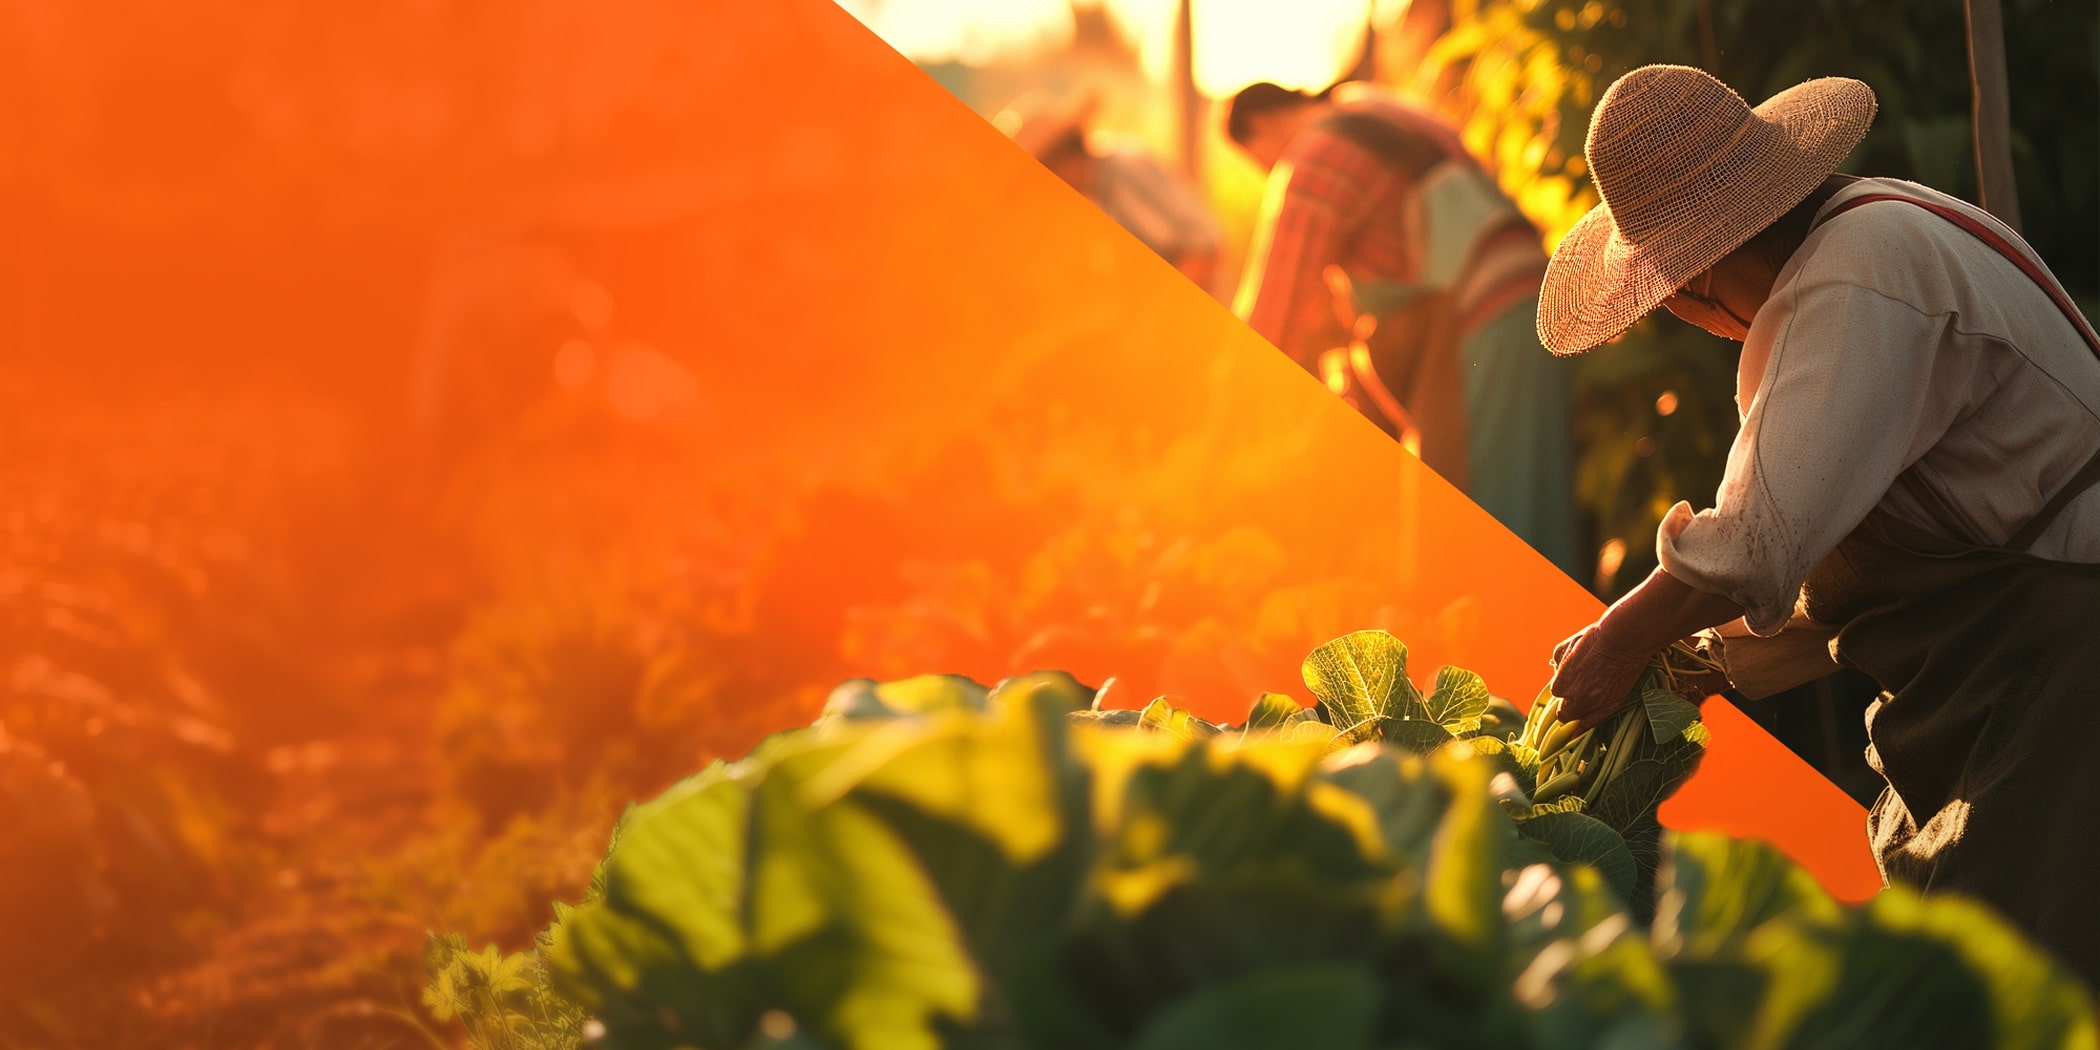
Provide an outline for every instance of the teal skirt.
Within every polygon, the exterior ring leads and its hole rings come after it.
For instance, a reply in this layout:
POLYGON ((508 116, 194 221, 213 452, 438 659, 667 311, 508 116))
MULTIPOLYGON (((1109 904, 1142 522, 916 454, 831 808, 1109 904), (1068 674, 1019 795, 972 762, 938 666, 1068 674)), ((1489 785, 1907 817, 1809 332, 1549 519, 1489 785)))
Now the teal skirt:
POLYGON ((1586 583, 1594 571, 1587 554, 1579 549, 1573 423, 1575 360, 1556 357, 1542 347, 1535 332, 1536 299, 1525 299, 1497 315, 1474 332, 1461 346, 1468 445, 1469 498, 1578 582, 1586 583))

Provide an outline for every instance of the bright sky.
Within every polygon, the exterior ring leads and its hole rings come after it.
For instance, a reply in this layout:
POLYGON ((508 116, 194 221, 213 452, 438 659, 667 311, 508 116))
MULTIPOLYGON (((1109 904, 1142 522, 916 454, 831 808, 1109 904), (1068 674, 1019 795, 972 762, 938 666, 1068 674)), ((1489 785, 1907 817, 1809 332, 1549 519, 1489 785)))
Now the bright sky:
POLYGON ((1268 80, 1289 88, 1320 90, 1345 73, 1357 55, 1370 9, 1366 0, 1195 0, 1193 23, 1194 72, 1198 90, 1211 97, 1227 97, 1253 81, 1268 80))
MULTIPOLYGON (((1252 81, 1268 80, 1294 88, 1321 89, 1346 70, 1355 57, 1373 0, 1192 0, 1196 87, 1210 97, 1226 97, 1252 81)), ((1070 0, 837 0, 898 51, 918 62, 959 61, 976 66, 1020 59, 1038 49, 1057 49, 1069 42, 1073 29, 1070 0)), ((1138 43, 1147 74, 1164 80, 1171 67, 1176 0, 1078 0, 1082 3, 1106 5, 1113 19, 1138 43)), ((1382 17, 1406 6, 1403 0, 1378 0, 1382 17)))
POLYGON ((1055 49, 1069 42, 1074 28, 1069 0, 836 0, 839 4, 896 50, 917 62, 960 62, 970 65, 985 65, 1020 56, 1038 48, 1055 49))

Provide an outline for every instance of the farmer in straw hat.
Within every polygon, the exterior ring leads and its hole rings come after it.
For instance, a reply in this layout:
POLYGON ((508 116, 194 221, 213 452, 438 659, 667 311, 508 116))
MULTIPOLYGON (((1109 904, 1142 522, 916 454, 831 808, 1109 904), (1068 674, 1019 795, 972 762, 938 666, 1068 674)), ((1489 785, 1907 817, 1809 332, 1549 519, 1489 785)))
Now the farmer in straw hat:
POLYGON ((1098 150, 1089 142, 1088 128, 1099 108, 1099 97, 1089 91, 1064 98, 1037 91, 1016 100, 993 118, 993 124, 1140 241, 1206 290, 1214 290, 1221 235, 1217 224, 1197 194, 1148 155, 1131 149, 1098 150))
POLYGON ((1834 174, 1866 132, 1877 105, 1868 86, 1842 77, 1807 81, 1754 107, 1698 69, 1650 65, 1617 80, 1595 107, 1585 153, 1603 199, 1554 252, 1541 296, 1537 331, 1555 354, 1578 354, 1611 338, 1656 306, 1742 346, 1738 379, 1741 426, 1713 509, 1672 508, 1658 533, 1659 570, 1556 651, 1553 688, 1576 720, 1591 725, 1616 709, 1652 655, 1694 632, 1744 693, 1758 698, 1847 664, 1873 675, 1887 690, 1869 712, 1870 760, 1887 782, 1868 827, 1885 879, 1989 902, 2092 981, 2100 984, 2100 911, 2089 881, 2100 868, 2100 766, 2059 748, 2100 724, 2093 688, 2100 676, 2100 420, 2100 342, 2046 267, 2017 235, 1976 208, 1917 184, 1834 174))

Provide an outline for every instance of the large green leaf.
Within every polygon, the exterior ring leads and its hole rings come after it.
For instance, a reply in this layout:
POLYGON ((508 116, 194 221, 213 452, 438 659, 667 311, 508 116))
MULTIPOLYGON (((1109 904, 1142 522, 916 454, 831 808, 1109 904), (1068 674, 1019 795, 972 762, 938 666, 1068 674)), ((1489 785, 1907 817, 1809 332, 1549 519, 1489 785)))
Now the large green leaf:
POLYGON ((838 869, 849 877, 850 925, 864 943, 854 987, 841 997, 829 1034, 860 1040, 863 1028, 877 1034, 855 1045, 876 1046, 898 1039, 953 1046, 957 1031, 988 1035, 1020 1027, 1055 1035, 1063 1045, 1086 1046, 1099 1037, 1084 1027, 1067 988, 1052 979, 1050 959, 1061 920, 1068 914, 1092 857, 1087 777, 1068 749, 1073 696, 1040 687, 1011 695, 992 717, 953 716, 921 726, 898 725, 876 733, 806 778, 798 797, 815 821, 845 821, 838 834, 856 833, 852 818, 864 813, 882 832, 852 841, 833 840, 838 869), (894 859, 888 871, 869 871, 869 860, 894 859), (901 844, 903 857, 886 853, 890 842, 901 844))
POLYGON ((1680 998, 1680 1011, 1692 1044, 1703 1047, 1732 1047, 1741 1045, 1745 1034, 1751 1030, 1771 982, 1766 970, 1732 955, 1715 958, 1673 957, 1665 963, 1680 998))
POLYGON ((1291 723, 1310 717, 1310 711, 1293 698, 1285 694, 1264 692, 1250 710, 1244 729, 1247 735, 1257 735, 1262 732, 1276 730, 1291 723))
POLYGON ((1864 909, 1864 918, 1884 929, 1923 937, 1951 946, 1983 984, 1994 1026, 1991 1045, 2001 1050, 2038 1050, 2076 1047, 2088 1050, 2100 1044, 2094 1021, 2091 993, 1988 907, 1957 896, 1939 896, 1928 901, 1900 888, 1879 893, 1864 909))
MULTIPOLYGON (((945 1016, 967 1021, 975 1017, 982 992, 982 979, 964 950, 957 925, 916 857, 872 812, 847 802, 808 814, 822 852, 812 881, 851 935, 842 947, 850 978, 841 989, 811 979, 804 968, 784 965, 768 968, 772 984, 790 989, 786 998, 817 1007, 795 1013, 829 1040, 854 1050, 937 1050, 937 1019, 945 1016)), ((767 907, 762 896, 753 906, 767 907)))
POLYGON ((662 809, 649 812, 627 836, 609 877, 608 896, 622 910, 661 917, 692 962, 704 970, 718 970, 746 954, 751 946, 741 916, 747 887, 746 844, 753 800, 746 785, 721 777, 662 809))
POLYGON ((1331 725, 1316 719, 1301 719, 1282 727, 1277 736, 1278 740, 1287 743, 1303 743, 1312 742, 1323 743, 1335 750, 1345 749, 1352 744, 1351 738, 1331 725))
POLYGON ((984 711, 989 693, 983 685, 960 675, 936 674, 880 683, 873 688, 879 700, 892 711, 904 714, 931 714, 949 711, 984 711))
POLYGON ((924 715, 957 710, 982 711, 987 707, 988 689, 964 676, 933 674, 886 682, 862 678, 849 680, 833 690, 820 714, 820 720, 834 717, 850 719, 924 715))
POLYGON ((1423 699, 1406 674, 1407 648, 1386 631, 1359 631, 1322 645, 1307 657, 1301 668, 1303 680, 1319 699, 1329 721, 1358 741, 1372 738, 1382 718, 1429 718, 1423 699))
POLYGON ((896 714, 882 700, 876 691, 877 681, 869 678, 854 678, 834 687, 820 712, 819 719, 840 718, 852 719, 890 717, 896 714))
POLYGON ((1420 754, 1428 754, 1452 743, 1454 738, 1449 730, 1436 722, 1422 719, 1406 719, 1388 718, 1381 720, 1380 733, 1384 743, 1420 754))
POLYGON ((1653 956, 1639 927, 1630 920, 1619 895, 1608 888, 1596 868, 1555 863, 1529 865, 1506 875, 1510 884, 1501 902, 1508 946, 1506 969, 1514 997, 1524 1008, 1529 1043, 1545 1050, 1582 1050, 1600 1046, 1671 1047, 1682 1045, 1683 1032, 1673 1016, 1677 993, 1669 975, 1653 956))
POLYGON ((1480 726, 1476 731, 1479 735, 1506 741, 1512 741, 1522 732, 1527 716, 1510 701, 1500 697, 1490 696, 1489 703, 1483 714, 1480 726))
POLYGON ((1073 712, 1070 716, 1073 722, 1111 726, 1136 727, 1143 723, 1143 712, 1136 709, 1108 709, 1106 710, 1086 710, 1073 712))
MULTIPOLYGON (((1913 1047, 1995 1047, 1993 1011, 1985 984, 1965 966, 1957 948, 1928 936, 1887 928, 1874 918, 1871 907, 1848 912, 1835 924, 1814 924, 1783 919, 1761 925, 1744 938, 1740 957, 1763 971, 1765 991, 1752 1021, 1733 1044, 1751 1050, 1783 1047, 1792 1050, 1894 1050, 1913 1047)), ((1685 1006, 1692 1013, 1718 1013, 1729 1007, 1709 1001, 1690 1001, 1685 1006)), ((1741 991, 1705 988, 1706 995, 1735 996, 1741 991)))
POLYGON ((1445 667, 1439 671, 1432 691, 1424 702, 1428 718, 1456 735, 1463 735, 1479 730, 1492 698, 1483 679, 1476 673, 1456 667, 1445 667))
POLYGON ((1495 773, 1490 782, 1490 789, 1498 798, 1523 796, 1527 799, 1537 761, 1536 753, 1522 746, 1496 737, 1484 735, 1460 739, 1447 745, 1454 752, 1476 757, 1488 763, 1495 773))
POLYGON ((1596 868, 1608 886, 1624 900, 1630 900, 1634 892, 1637 875, 1636 863, 1623 838, 1617 831, 1597 819, 1580 812, 1546 812, 1519 823, 1518 829, 1524 835, 1547 845, 1556 858, 1564 862, 1586 864, 1596 868))
POLYGON ((995 684, 985 698, 985 706, 993 708, 1025 702, 1056 707, 1067 713, 1090 710, 1098 691, 1084 685, 1066 671, 1041 671, 1004 679, 995 684))
POLYGON ((1706 831, 1666 835, 1664 857, 1657 881, 1657 910, 1651 933, 1664 954, 1706 958, 1733 949, 1751 930, 1786 915, 1811 924, 1833 923, 1839 916, 1840 906, 1807 871, 1768 844, 1706 831))
POLYGON ((1217 727, 1176 705, 1165 696, 1152 701, 1141 713, 1139 723, 1142 728, 1165 733, 1186 740, 1195 740, 1217 735, 1219 731, 1217 727))
POLYGON ((1139 864, 1181 856, 1206 873, 1248 868, 1307 870, 1345 881, 1374 873, 1375 817, 1369 806, 1354 798, 1340 800, 1356 805, 1353 813, 1311 799, 1312 788, 1304 777, 1289 775, 1290 764, 1272 765, 1254 756, 1192 746, 1169 764, 1141 766, 1126 781, 1117 826, 1108 831, 1113 863, 1139 864))
MULTIPOLYGON (((767 1004, 749 951, 752 939, 740 916, 751 873, 744 845, 754 804, 751 788, 718 767, 633 810, 623 819, 617 849, 606 858, 603 897, 566 912, 547 937, 546 957, 558 988, 570 999, 588 1008, 623 1042, 638 1046, 668 1045, 677 1040, 728 1044, 743 1038, 767 1004)), ((827 919, 818 915, 804 930, 822 929, 827 919)))
POLYGON ((1616 921, 1625 915, 1624 903, 1606 884, 1595 868, 1569 866, 1547 851, 1543 843, 1520 836, 1520 850, 1539 850, 1538 857, 1513 863, 1503 874, 1504 889, 1499 906, 1507 928, 1508 960, 1512 967, 1510 977, 1531 966, 1536 955, 1553 941, 1578 936, 1609 921, 1616 921))
POLYGON ((888 724, 880 731, 801 735, 768 748, 769 762, 744 762, 636 811, 623 827, 619 847, 608 860, 605 898, 576 911, 556 932, 549 957, 558 974, 582 989, 621 1045, 734 1045, 746 1038, 764 1009, 783 1009, 833 1043, 853 1048, 934 1046, 933 1027, 940 1016, 969 1019, 977 1008, 980 980, 960 946, 955 926, 914 857, 872 814, 846 800, 810 808, 810 781, 830 769, 861 764, 854 751, 884 746, 909 724, 888 724))
POLYGON ((1377 906, 1388 877, 1372 804, 1313 772, 1319 750, 1262 742, 1228 750, 1192 747, 1132 770, 1105 833, 1108 848, 1094 874, 1095 901, 1078 916, 1069 953, 1074 981, 1086 992, 1102 1028, 1134 1035, 1155 1010, 1193 990, 1272 968, 1370 958, 1375 949, 1377 906))
POLYGON ((1654 681, 1644 681, 1640 694, 1640 702, 1649 723, 1652 742, 1660 748, 1674 739, 1681 738, 1689 727, 1698 720, 1699 710, 1697 705, 1678 696, 1654 681))
POLYGON ((1063 697, 1036 694, 990 717, 945 718, 925 727, 909 725, 888 727, 808 778, 802 805, 818 809, 851 792, 884 796, 906 802, 930 816, 957 823, 1000 845, 1012 862, 1020 865, 1043 855, 1070 836, 1069 820, 1084 820, 1084 811, 1073 808, 1071 793, 1081 789, 1065 755, 1066 711, 1063 697))
POLYGON ((971 1040, 992 1040, 1028 1032, 1040 1043, 1074 1047, 1106 1046, 1108 1034, 1092 1026, 1074 985, 1060 972, 1059 955, 1092 856, 1090 837, 1076 837, 1026 864, 1016 865, 997 843, 963 826, 929 814, 898 799, 869 794, 860 801, 913 850, 956 922, 965 948, 986 982, 978 1014, 967 1022, 950 1021, 943 1046, 978 1045, 971 1040))
POLYGON ((1064 955, 1072 984, 1084 991, 1088 1009, 1100 1027, 1126 1037, 1140 1032, 1167 1006, 1191 994, 1263 973, 1305 966, 1371 966, 1379 950, 1378 905, 1383 880, 1369 877, 1338 881, 1279 866, 1200 874, 1169 885, 1134 912, 1115 907, 1092 907, 1079 914, 1064 955))
POLYGON ((1506 934, 1499 909, 1503 891, 1501 883, 1510 841, 1516 837, 1513 826, 1489 795, 1490 763, 1445 751, 1430 758, 1431 771, 1443 782, 1452 800, 1432 841, 1430 859, 1423 880, 1423 902, 1431 919, 1460 946, 1465 957, 1474 960, 1478 973, 1490 973, 1506 934))
POLYGON ((1363 800, 1376 816, 1382 847, 1392 862, 1417 871, 1428 864, 1434 837, 1451 798, 1445 783, 1429 774, 1426 764, 1411 755, 1405 757, 1390 749, 1354 757, 1356 761, 1333 761, 1321 772, 1323 778, 1363 800))
POLYGON ((1130 1045, 1133 1050, 1265 1050, 1288 1047, 1314 1047, 1337 1050, 1371 1046, 1380 993, 1370 973, 1364 969, 1329 966, 1260 973, 1205 988, 1172 1004, 1153 1019, 1130 1045))
POLYGON ((1595 801, 1587 807, 1586 812, 1623 833, 1637 822, 1649 816, 1689 778, 1694 765, 1681 753, 1635 761, 1618 769, 1609 782, 1600 785, 1595 801))

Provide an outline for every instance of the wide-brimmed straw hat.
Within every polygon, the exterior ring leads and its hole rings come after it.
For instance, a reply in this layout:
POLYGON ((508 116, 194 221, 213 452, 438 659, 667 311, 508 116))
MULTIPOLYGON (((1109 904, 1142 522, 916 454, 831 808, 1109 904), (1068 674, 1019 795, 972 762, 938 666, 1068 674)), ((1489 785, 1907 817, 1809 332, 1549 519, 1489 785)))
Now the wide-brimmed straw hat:
POLYGON ((1593 113, 1584 154, 1602 200, 1569 231, 1553 253, 1540 295, 1537 330, 1544 347, 1558 355, 1581 353, 1611 339, 1809 196, 1863 139, 1877 108, 1874 93, 1860 81, 1834 77, 1806 81, 1752 108, 1730 87, 1703 71, 1685 66, 1651 65, 1631 71, 1609 86, 1593 113))
POLYGON ((1034 92, 1017 99, 994 116, 992 123, 1016 144, 1039 158, 1050 148, 1076 131, 1083 131, 1099 108, 1099 96, 1091 91, 1083 91, 1066 97, 1060 97, 1044 92, 1034 92))

